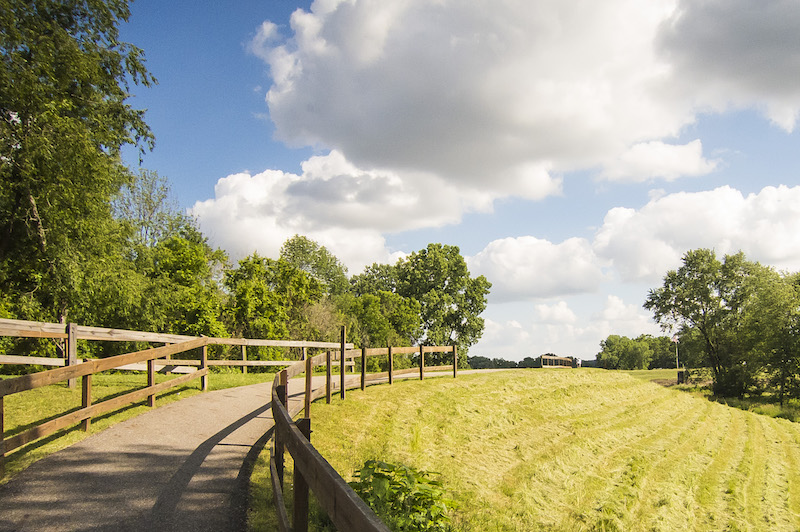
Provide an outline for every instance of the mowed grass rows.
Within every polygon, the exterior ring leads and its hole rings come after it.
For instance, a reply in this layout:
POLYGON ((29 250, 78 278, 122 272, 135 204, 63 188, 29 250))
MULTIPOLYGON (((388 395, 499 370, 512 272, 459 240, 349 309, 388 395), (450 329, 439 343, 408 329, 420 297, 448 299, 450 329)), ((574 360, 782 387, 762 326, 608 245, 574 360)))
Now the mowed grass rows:
POLYGON ((800 431, 797 424, 728 407, 691 394, 666 388, 619 372, 584 370, 521 370, 402 382, 350 393, 345 402, 315 403, 312 409, 312 443, 346 478, 372 457, 437 472, 460 506, 453 522, 459 530, 794 530, 800 529, 800 431))

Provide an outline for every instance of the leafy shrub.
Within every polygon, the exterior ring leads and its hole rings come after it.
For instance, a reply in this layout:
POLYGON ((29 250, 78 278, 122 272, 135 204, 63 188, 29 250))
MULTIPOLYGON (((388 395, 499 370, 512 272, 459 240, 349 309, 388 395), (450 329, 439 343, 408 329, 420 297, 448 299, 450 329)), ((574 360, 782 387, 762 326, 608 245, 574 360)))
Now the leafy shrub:
POLYGON ((445 497, 445 492, 440 482, 430 479, 431 473, 400 464, 392 464, 377 460, 368 460, 357 474, 358 480, 350 484, 356 492, 394 532, 439 531, 444 532, 450 530, 450 519, 447 513, 455 508, 455 503, 445 497))

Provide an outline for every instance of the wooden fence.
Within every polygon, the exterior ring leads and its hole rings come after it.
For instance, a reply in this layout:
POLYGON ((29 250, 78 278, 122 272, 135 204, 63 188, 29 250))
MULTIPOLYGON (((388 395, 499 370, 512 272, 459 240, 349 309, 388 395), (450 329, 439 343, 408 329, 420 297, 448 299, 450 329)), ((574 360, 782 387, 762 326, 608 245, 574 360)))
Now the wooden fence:
MULTIPOLYGON (((276 341, 272 340, 196 337, 101 328, 15 320, 0 319, 0 336, 66 339, 67 355, 63 358, 54 358, 11 355, 0 355, 0 364, 30 364, 62 367, 6 379, 0 380, 0 477, 5 475, 5 457, 7 453, 28 443, 79 423, 85 431, 89 430, 92 418, 146 398, 150 407, 155 406, 156 394, 196 379, 201 379, 201 390, 207 391, 209 367, 213 365, 264 366, 289 366, 295 361, 265 361, 247 360, 245 350, 247 346, 287 347, 300 349, 305 360, 308 348, 327 349, 342 348, 338 342, 276 341), (67 381, 72 387, 79 377, 82 382, 82 402, 80 408, 6 438, 4 423, 4 398, 9 395, 67 381), (92 402, 92 376, 101 371, 126 369, 147 371, 147 385, 140 389, 97 403, 92 402), (76 355, 77 339, 168 343, 164 346, 100 359, 79 359, 76 355), (208 345, 242 345, 243 360, 208 360, 208 345), (155 384, 156 366, 175 373, 180 368, 191 368, 188 373, 161 383, 155 384), (172 355, 201 349, 200 360, 172 359, 172 355)), ((345 344, 345 349, 352 348, 353 344, 345 344)), ((354 366, 351 359, 347 365, 354 366)))
MULTIPOLYGON (((311 425, 310 406, 312 401, 325 395, 327 403, 331 401, 331 380, 332 366, 337 362, 341 364, 350 356, 361 355, 361 373, 360 386, 363 391, 368 383, 387 379, 390 384, 399 373, 419 372, 419 378, 424 379, 426 370, 433 371, 451 370, 455 378, 459 367, 456 346, 433 346, 348 350, 344 344, 345 332, 343 327, 339 352, 345 355, 337 357, 330 351, 294 364, 276 374, 272 389, 272 410, 275 427, 270 465, 272 487, 280 531, 306 532, 308 528, 309 489, 314 493, 320 505, 330 518, 338 530, 348 530, 388 532, 388 528, 356 494, 349 485, 318 452, 310 442, 311 425), (294 423, 287 409, 288 401, 287 391, 289 379, 305 373, 304 416, 294 423), (293 492, 293 515, 290 523, 284 500, 283 487, 284 455, 287 450, 294 461, 293 492), (419 354, 418 368, 398 371, 393 370, 393 355, 401 353, 419 354), (367 358, 371 356, 389 356, 388 372, 370 375, 366 374, 367 358), (453 364, 449 366, 425 367, 425 353, 452 353, 453 364), (312 386, 312 377, 314 366, 326 366, 326 386, 315 391, 312 386)), ((340 371, 340 396, 345 400, 345 371, 340 371)))
POLYGON ((388 531, 386 526, 310 443, 310 404, 324 395, 330 404, 333 390, 332 371, 335 364, 340 366, 339 394, 344 401, 346 394, 346 368, 355 366, 354 359, 360 358, 360 383, 349 386, 364 389, 368 383, 387 381, 391 384, 397 376, 413 373, 424 379, 427 371, 451 371, 455 378, 458 372, 458 357, 456 346, 391 347, 372 349, 353 349, 353 344, 346 343, 344 327, 339 343, 196 337, 58 324, 0 319, 0 336, 63 339, 66 345, 64 359, 10 355, 0 355, 0 364, 31 364, 64 366, 0 381, 0 477, 5 476, 5 454, 35 440, 79 423, 88 431, 93 417, 145 399, 153 407, 158 393, 200 377, 202 391, 206 390, 210 365, 233 365, 244 366, 272 365, 289 366, 276 374, 272 388, 272 410, 275 426, 270 464, 273 492, 281 530, 299 532, 307 531, 309 489, 314 492, 321 506, 339 530, 388 531), (5 439, 3 402, 5 396, 65 381, 72 383, 78 378, 82 380, 82 404, 80 408, 5 439), (97 403, 92 402, 92 376, 100 372, 115 369, 140 369, 147 370, 147 385, 143 388, 97 403), (156 342, 168 345, 101 359, 78 359, 77 354, 77 339, 113 341, 156 342), (302 349, 302 361, 247 361, 245 350, 247 346, 289 347, 302 349), (286 407, 288 380, 303 374, 305 378, 304 416, 294 422, 286 407), (283 487, 284 455, 287 450, 294 462, 294 501, 291 527, 284 502, 283 487), (208 345, 242 345, 242 360, 208 360, 208 345), (192 372, 155 384, 156 366, 171 368, 193 366, 192 372), (388 372, 367 374, 367 358, 375 356, 388 356, 388 372), (425 355, 430 353, 452 353, 453 364, 445 366, 425 366, 425 355), (394 356, 399 354, 418 355, 417 368, 394 370, 394 356), (312 387, 313 370, 319 366, 326 366, 326 385, 316 390, 312 387), (201 348, 200 360, 171 359, 173 355, 201 348), (327 349, 326 354, 306 356, 308 348, 327 349))

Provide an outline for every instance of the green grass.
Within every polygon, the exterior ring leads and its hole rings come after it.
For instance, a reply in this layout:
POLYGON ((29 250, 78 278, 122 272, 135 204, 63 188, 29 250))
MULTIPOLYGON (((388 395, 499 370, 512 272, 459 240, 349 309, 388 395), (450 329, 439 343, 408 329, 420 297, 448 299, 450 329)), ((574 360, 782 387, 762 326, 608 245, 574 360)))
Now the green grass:
POLYGON ((401 382, 350 392, 345 402, 316 402, 312 408, 312 443, 347 480, 366 460, 375 458, 440 472, 440 479, 460 506, 453 520, 457 530, 492 531, 543 530, 794 530, 800 529, 800 427, 788 421, 728 407, 698 395, 654 384, 647 375, 587 369, 567 371, 525 370, 401 382))
MULTIPOLYGON (((81 404, 81 386, 79 378, 76 387, 70 390, 65 382, 6 396, 4 402, 5 437, 9 437, 49 420, 79 408, 81 404)), ((0 484, 5 484, 17 474, 39 459, 79 441, 114 424, 148 411, 146 402, 141 401, 104 415, 93 418, 89 432, 85 432, 77 425, 18 448, 6 455, 6 476, 0 479, 0 484)), ((92 399, 94 403, 141 388, 146 387, 146 375, 142 373, 114 373, 95 375, 92 380, 92 399)), ((249 373, 225 372, 209 374, 209 390, 213 390, 270 381, 275 375, 264 373, 249 373)), ((169 390, 157 396, 156 406, 163 405, 201 392, 199 378, 184 385, 169 390)), ((162 382, 173 377, 158 374, 155 381, 162 382)))

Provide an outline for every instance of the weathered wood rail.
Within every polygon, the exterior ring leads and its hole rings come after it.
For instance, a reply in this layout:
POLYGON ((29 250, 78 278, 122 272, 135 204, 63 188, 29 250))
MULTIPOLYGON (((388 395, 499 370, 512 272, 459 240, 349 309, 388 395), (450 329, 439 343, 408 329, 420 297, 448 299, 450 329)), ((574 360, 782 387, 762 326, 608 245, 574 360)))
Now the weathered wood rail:
POLYGON ((270 467, 274 498, 281 531, 307 532, 309 488, 313 492, 320 504, 339 530, 389 532, 386 526, 310 443, 310 407, 313 400, 323 397, 330 403, 333 391, 333 367, 340 366, 338 394, 345 400, 347 388, 364 388, 369 384, 386 381, 391 385, 397 376, 413 373, 424 379, 427 371, 452 371, 453 377, 458 375, 458 354, 455 346, 392 347, 372 349, 353 349, 353 344, 345 342, 345 328, 338 343, 182 336, 93 327, 0 319, 0 336, 64 339, 66 346, 64 359, 0 354, 0 364, 30 364, 60 367, 0 381, 0 477, 5 474, 5 454, 28 443, 79 423, 88 432, 92 418, 146 398, 149 406, 154 406, 157 394, 200 377, 203 392, 208 386, 209 365, 251 366, 289 366, 276 374, 272 388, 272 409, 275 426, 270 467), (4 396, 79 378, 82 382, 82 404, 80 408, 5 439, 4 396), (143 370, 147 372, 147 386, 98 403, 92 402, 92 375, 113 369, 143 370), (167 345, 101 359, 79 359, 76 354, 78 340, 153 342, 167 345), (288 347, 302 349, 302 361, 264 361, 246 360, 246 346, 288 347), (303 417, 294 422, 286 407, 288 379, 305 374, 305 384, 303 417), (283 477, 285 452, 289 453, 294 463, 294 500, 291 526, 284 502, 283 477), (208 345, 242 345, 242 360, 208 360, 208 345), (157 366, 173 371, 180 367, 192 367, 192 372, 155 384, 157 366), (425 355, 430 353, 452 353, 453 364, 445 366, 425 366, 425 355), (388 371, 370 374, 366 372, 368 357, 388 356, 388 371), (394 356, 401 354, 418 355, 416 368, 394 369, 394 356), (315 390, 312 386, 313 371, 318 365, 326 368, 326 385, 315 390), (356 359, 360 359, 360 382, 347 386, 346 367, 354 368, 356 359), (201 349, 200 360, 170 358, 175 355, 201 349), (315 356, 306 356, 309 348, 326 349, 325 353, 315 356))
MULTIPOLYGON (((207 391, 209 367, 213 365, 271 366, 288 366, 295 361, 216 360, 209 360, 207 346, 215 345, 262 346, 300 348, 305 359, 308 348, 324 349, 341 348, 337 342, 316 342, 182 336, 82 326, 0 319, 0 336, 66 339, 71 351, 66 358, 55 358, 9 355, 0 355, 0 364, 29 364, 60 367, 7 379, 0 380, 0 477, 5 476, 5 457, 7 453, 29 443, 79 423, 85 431, 89 430, 92 418, 130 404, 147 399, 148 405, 154 407, 157 394, 195 379, 201 379, 201 390, 207 391), (82 399, 80 408, 6 438, 4 423, 4 398, 9 395, 63 382, 74 383, 79 377, 82 382, 82 399), (147 383, 144 387, 102 402, 92 403, 92 376, 104 371, 121 369, 147 371, 147 383), (168 343, 163 346, 100 359, 79 359, 75 356, 77 339, 168 343), (189 372, 156 385, 155 376, 157 366, 176 372, 177 368, 192 368, 189 372), (173 355, 200 349, 200 360, 171 359, 173 355)), ((352 348, 353 344, 346 344, 344 348, 352 348)))
MULTIPOLYGON (((374 349, 348 350, 344 344, 345 332, 343 327, 339 352, 345 356, 336 356, 332 351, 293 364, 276 375, 272 386, 272 410, 275 426, 270 467, 272 487, 280 531, 308 532, 309 489, 314 493, 320 505, 338 529, 368 532, 389 532, 388 528, 312 445, 310 441, 311 426, 310 405, 313 400, 325 396, 327 402, 331 403, 332 387, 331 380, 332 366, 337 362, 342 363, 349 356, 361 355, 360 387, 363 391, 368 383, 387 379, 390 384, 399 373, 419 373, 419 378, 424 379, 425 371, 452 371, 455 379, 458 371, 458 358, 456 346, 393 347, 374 349), (294 423, 287 409, 287 395, 288 379, 305 374, 304 416, 294 423), (293 491, 293 516, 290 524, 283 493, 284 455, 287 450, 294 462, 293 491), (417 369, 393 371, 393 355, 402 353, 419 355, 417 369), (425 368, 425 353, 452 353, 453 365, 425 368), (369 356, 388 356, 388 372, 369 375, 365 371, 369 356), (311 379, 315 366, 326 366, 326 386, 313 390, 311 379)), ((346 392, 345 374, 342 370, 339 393, 344 400, 346 392)))
MULTIPOLYGON (((194 336, 169 334, 85 326, 74 324, 62 324, 6 319, 0 319, 0 336, 55 339, 64 341, 64 356, 59 358, 39 357, 24 355, 0 355, 0 364, 54 366, 68 366, 83 363, 86 359, 79 358, 77 340, 163 343, 168 345, 198 339, 194 336)), ((241 346, 241 360, 207 360, 207 366, 239 366, 245 374, 248 367, 288 366, 294 361, 268 360, 247 360, 247 347, 272 347, 298 349, 302 352, 301 358, 305 360, 307 348, 325 349, 338 344, 327 342, 253 339, 241 338, 213 338, 209 344, 241 346)), ((197 360, 170 360, 155 360, 160 373, 191 373, 201 363, 197 360)), ((146 365, 133 363, 117 367, 116 370, 137 371, 147 371, 146 365)), ((355 366, 351 357, 346 365, 351 369, 355 366)), ((68 386, 75 387, 75 379, 68 379, 68 386)))

